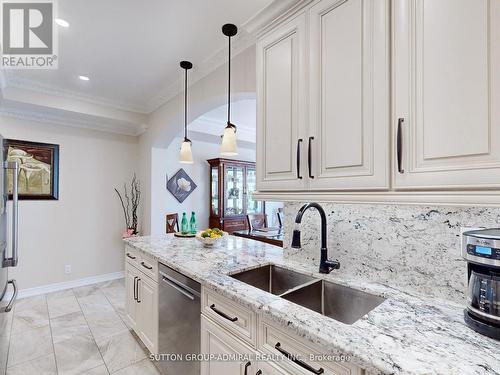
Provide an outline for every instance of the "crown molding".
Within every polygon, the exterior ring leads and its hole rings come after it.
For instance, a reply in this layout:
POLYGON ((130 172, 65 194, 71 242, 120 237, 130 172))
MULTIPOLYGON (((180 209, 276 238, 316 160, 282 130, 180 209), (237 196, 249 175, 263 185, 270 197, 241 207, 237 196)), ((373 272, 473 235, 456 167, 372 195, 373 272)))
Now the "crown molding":
POLYGON ((69 127, 86 129, 90 130, 129 136, 138 136, 145 132, 147 128, 146 124, 137 125, 137 124, 115 121, 102 121, 95 117, 89 118, 88 120, 78 119, 68 115, 46 113, 40 110, 33 110, 10 107, 0 107, 0 115, 18 119, 33 121, 50 124, 69 127))
POLYGON ((280 19, 282 19, 313 1, 314 0, 279 0, 273 2, 267 7, 263 9, 243 24, 242 26, 247 32, 255 35, 259 35, 265 27, 275 22, 280 19))
POLYGON ((147 107, 136 103, 129 103, 117 101, 102 97, 88 95, 83 93, 54 86, 27 79, 15 77, 11 74, 7 74, 5 77, 5 87, 21 89, 43 94, 48 95, 86 102, 91 104, 103 106, 119 110, 144 114, 148 113, 147 107))

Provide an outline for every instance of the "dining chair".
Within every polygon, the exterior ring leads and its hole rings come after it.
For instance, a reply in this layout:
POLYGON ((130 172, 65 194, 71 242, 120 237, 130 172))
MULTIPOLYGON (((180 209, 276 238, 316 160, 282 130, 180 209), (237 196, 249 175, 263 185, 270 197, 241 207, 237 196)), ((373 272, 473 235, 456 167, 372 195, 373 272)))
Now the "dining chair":
POLYGON ((166 233, 172 233, 179 232, 179 227, 178 216, 177 212, 172 214, 167 214, 166 217, 166 233))
POLYGON ((247 221, 249 230, 261 229, 267 227, 267 215, 263 214, 247 214, 247 221))

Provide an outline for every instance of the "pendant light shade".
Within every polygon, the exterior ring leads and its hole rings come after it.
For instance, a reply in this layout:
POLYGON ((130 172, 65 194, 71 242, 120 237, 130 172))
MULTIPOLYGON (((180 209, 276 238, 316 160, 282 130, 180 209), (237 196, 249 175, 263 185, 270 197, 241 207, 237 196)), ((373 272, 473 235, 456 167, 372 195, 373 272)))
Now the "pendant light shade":
POLYGON ((237 146, 236 133, 236 129, 233 124, 228 124, 224 130, 222 138, 221 146, 220 151, 221 155, 228 156, 233 156, 238 155, 237 146))
POLYGON ((179 161, 180 163, 191 164, 193 163, 193 159, 191 147, 192 141, 188 140, 185 139, 181 144, 179 161))
POLYGON ((188 61, 181 61, 180 65, 185 71, 185 85, 184 108, 184 139, 181 145, 179 159, 179 163, 191 164, 193 163, 193 159, 191 147, 192 143, 190 139, 188 139, 187 134, 187 92, 188 88, 187 75, 187 71, 192 68, 192 63, 188 61))
POLYGON ((222 29, 223 34, 228 37, 228 43, 229 47, 228 52, 229 56, 228 63, 228 115, 227 124, 224 131, 221 144, 220 153, 223 156, 234 156, 238 154, 237 147, 236 130, 236 126, 230 122, 230 109, 231 101, 230 97, 231 89, 231 38, 237 34, 238 28, 233 24, 224 24, 222 29))

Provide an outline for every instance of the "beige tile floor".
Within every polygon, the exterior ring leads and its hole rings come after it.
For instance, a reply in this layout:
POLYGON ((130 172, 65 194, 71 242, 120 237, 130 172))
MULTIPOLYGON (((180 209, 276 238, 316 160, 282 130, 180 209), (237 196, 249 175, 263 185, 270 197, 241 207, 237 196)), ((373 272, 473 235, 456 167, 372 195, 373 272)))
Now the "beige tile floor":
POLYGON ((149 359, 147 350, 125 324, 124 315, 124 304, 125 298, 124 279, 112 281, 19 300, 0 330, 0 375, 106 375, 110 374, 123 375, 160 375, 149 359))

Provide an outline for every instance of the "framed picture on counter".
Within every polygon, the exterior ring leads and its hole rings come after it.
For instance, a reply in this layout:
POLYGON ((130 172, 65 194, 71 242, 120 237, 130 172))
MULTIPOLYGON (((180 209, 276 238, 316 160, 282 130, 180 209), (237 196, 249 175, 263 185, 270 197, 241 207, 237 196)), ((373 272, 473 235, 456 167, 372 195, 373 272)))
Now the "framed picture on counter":
MULTIPOLYGON (((59 145, 26 141, 20 140, 4 139, 4 150, 7 162, 17 162, 19 167, 18 181, 19 199, 28 200, 58 200, 59 192, 58 186, 59 182, 59 145)), ((9 194, 9 198, 12 199, 13 179, 13 170, 7 171, 7 187, 9 194)))

